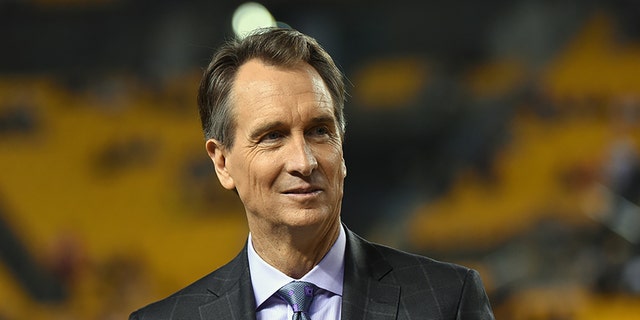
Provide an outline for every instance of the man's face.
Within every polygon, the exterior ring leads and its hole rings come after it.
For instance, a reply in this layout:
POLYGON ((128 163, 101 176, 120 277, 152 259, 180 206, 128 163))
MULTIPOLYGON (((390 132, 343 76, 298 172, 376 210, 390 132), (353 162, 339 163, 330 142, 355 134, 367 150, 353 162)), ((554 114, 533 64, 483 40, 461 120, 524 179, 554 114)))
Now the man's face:
POLYGON ((228 189, 236 189, 245 207, 250 228, 266 230, 276 227, 331 226, 339 222, 340 209, 343 193, 343 183, 346 173, 341 140, 330 94, 321 77, 309 64, 302 63, 292 68, 284 68, 265 64, 255 58, 241 66, 237 73, 231 96, 232 108, 236 126, 234 145, 229 149, 217 147, 218 157, 213 151, 215 141, 207 141, 207 148, 215 164, 217 174, 223 186, 228 189))

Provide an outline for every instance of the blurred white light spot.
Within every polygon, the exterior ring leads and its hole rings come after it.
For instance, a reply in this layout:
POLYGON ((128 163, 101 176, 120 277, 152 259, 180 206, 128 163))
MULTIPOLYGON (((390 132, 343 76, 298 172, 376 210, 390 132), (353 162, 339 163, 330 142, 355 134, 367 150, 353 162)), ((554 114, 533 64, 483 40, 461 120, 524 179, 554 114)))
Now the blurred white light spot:
POLYGON ((276 27, 277 25, 275 20, 269 11, 261 4, 254 2, 248 2, 239 6, 235 11, 232 18, 232 28, 237 37, 242 38, 246 36, 256 29, 268 27, 276 27))

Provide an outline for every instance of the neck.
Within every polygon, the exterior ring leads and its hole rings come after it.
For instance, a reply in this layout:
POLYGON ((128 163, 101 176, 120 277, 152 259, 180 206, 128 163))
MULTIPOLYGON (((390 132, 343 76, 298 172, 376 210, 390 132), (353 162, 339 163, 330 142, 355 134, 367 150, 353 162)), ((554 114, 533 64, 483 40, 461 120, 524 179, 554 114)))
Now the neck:
POLYGON ((262 230, 251 230, 252 234, 252 244, 254 249, 259 256, 270 265, 292 278, 299 279, 311 270, 314 266, 318 264, 330 249, 338 237, 340 228, 340 220, 325 227, 318 228, 317 226, 303 227, 279 227, 266 232, 262 230))

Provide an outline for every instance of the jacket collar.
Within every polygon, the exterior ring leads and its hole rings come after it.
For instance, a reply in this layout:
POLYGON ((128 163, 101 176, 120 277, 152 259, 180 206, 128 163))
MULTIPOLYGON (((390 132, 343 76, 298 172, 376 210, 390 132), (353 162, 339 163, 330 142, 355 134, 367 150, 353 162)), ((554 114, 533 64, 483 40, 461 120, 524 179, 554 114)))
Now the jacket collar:
MULTIPOLYGON (((396 284, 392 272, 392 267, 371 243, 359 237, 345 226, 347 241, 345 255, 344 279, 342 309, 341 319, 366 318, 387 319, 396 319, 399 302, 400 286, 396 284)), ((246 243, 244 249, 231 261, 216 272, 209 281, 208 291, 218 298, 200 306, 199 310, 201 319, 255 319, 255 300, 250 277, 246 243)))
POLYGON ((216 299, 200 306, 199 309, 201 319, 255 319, 255 301, 249 271, 247 255, 247 244, 235 258, 227 264, 219 269, 209 282, 208 291, 217 297, 216 299))
POLYGON ((396 319, 400 293, 400 286, 395 283, 392 274, 392 267, 370 242, 366 241, 347 229, 347 243, 345 257, 345 265, 344 286, 341 319, 365 318, 388 319, 396 319))

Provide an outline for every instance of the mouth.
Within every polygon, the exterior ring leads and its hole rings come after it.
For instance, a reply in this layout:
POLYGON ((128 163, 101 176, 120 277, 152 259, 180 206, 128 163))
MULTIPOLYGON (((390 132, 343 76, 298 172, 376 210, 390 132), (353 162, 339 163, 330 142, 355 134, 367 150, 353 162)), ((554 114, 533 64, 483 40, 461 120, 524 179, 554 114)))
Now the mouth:
POLYGON ((311 195, 319 193, 323 190, 322 189, 317 187, 312 186, 309 186, 305 187, 300 187, 289 189, 283 192, 284 194, 291 195, 311 195))

